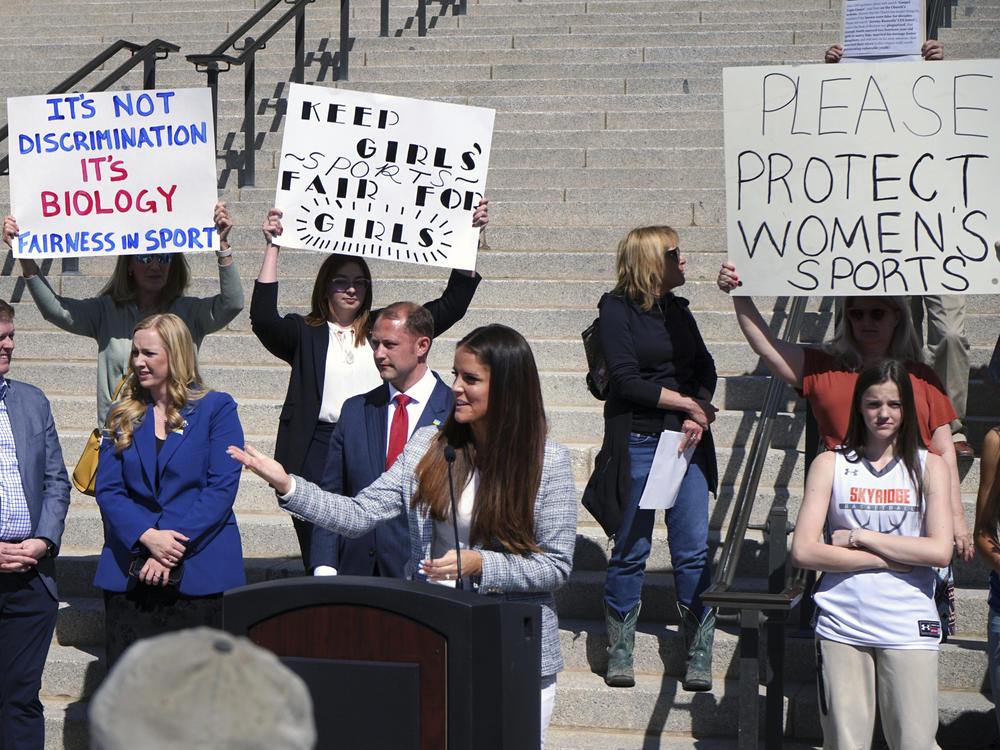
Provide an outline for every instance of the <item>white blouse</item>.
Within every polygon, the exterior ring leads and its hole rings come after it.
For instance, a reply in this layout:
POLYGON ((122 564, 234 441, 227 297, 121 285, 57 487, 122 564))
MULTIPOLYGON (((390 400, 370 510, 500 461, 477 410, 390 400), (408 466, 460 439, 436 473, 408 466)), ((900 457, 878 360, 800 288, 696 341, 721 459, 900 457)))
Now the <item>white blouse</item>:
POLYGON ((344 401, 350 397, 368 392, 382 383, 381 377, 373 359, 373 352, 366 338, 359 347, 354 345, 354 328, 341 326, 337 323, 328 321, 329 341, 326 362, 321 405, 318 417, 319 421, 334 423, 338 421, 344 401))

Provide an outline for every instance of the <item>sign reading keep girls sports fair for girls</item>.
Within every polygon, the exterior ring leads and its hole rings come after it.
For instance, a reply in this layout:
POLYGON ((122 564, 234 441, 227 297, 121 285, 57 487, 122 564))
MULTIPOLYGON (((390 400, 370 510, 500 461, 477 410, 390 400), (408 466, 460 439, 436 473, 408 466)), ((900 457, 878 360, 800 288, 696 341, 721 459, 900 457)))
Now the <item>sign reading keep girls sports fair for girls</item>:
POLYGON ((475 267, 479 230, 472 226, 472 213, 484 194, 495 112, 489 109, 337 89, 290 84, 276 192, 275 205, 283 211, 283 234, 275 240, 282 246, 470 270, 475 267))
POLYGON ((27 258, 102 256, 145 253, 213 250, 217 247, 212 210, 217 199, 214 127, 209 89, 192 89, 60 94, 8 98, 11 213, 17 219, 21 234, 14 242, 14 257, 27 258))
POLYGON ((724 71, 725 142, 728 254, 742 282, 735 295, 854 295, 995 294, 1000 292, 1000 261, 993 242, 1000 238, 1000 200, 996 186, 1000 168, 1000 60, 955 61, 730 68, 724 71))

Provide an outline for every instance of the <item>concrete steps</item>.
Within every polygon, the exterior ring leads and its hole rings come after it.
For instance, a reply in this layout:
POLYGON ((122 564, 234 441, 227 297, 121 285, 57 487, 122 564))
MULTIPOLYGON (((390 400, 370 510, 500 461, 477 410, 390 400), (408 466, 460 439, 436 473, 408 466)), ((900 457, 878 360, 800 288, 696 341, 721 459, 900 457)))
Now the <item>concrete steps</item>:
MULTIPOLYGON (((725 250, 721 74, 725 66, 814 62, 839 34, 840 0, 549 0, 469 2, 469 14, 458 18, 434 2, 428 7, 429 36, 417 38, 412 5, 393 3, 389 38, 378 38, 378 3, 353 3, 351 81, 332 82, 339 3, 318 0, 307 9, 307 82, 486 106, 497 109, 490 180, 491 220, 478 264, 484 279, 468 316, 434 344, 431 364, 447 379, 455 341, 474 326, 500 320, 524 332, 535 349, 553 436, 569 444, 579 493, 586 482, 602 433, 601 406, 585 392, 579 332, 595 317, 597 299, 612 283, 616 242, 631 225, 670 222, 679 227, 690 270, 685 290, 721 375, 715 402, 723 408, 715 427, 722 487, 710 507, 712 556, 718 556, 766 379, 733 321, 731 302, 713 284, 725 250)), ((681 660, 666 532, 658 528, 647 575, 637 657, 640 681, 633 691, 610 690, 601 681, 605 644, 600 606, 608 549, 603 533, 581 507, 574 574, 558 597, 566 662, 547 748, 732 748, 737 710, 736 637, 724 627, 718 634, 712 694, 690 695, 678 689, 681 660)), ((205 80, 183 56, 209 50, 256 9, 254 0, 52 0, 0 6, 0 76, 8 96, 46 91, 118 36, 141 41, 158 37, 181 44, 182 50, 157 64, 159 86, 202 86, 205 80)), ((103 603, 91 584, 103 533, 95 502, 74 492, 58 573, 64 601, 44 681, 49 748, 84 748, 86 699, 102 678, 103 603)), ((232 238, 248 304, 261 256, 260 223, 273 197, 290 63, 291 31, 272 39, 257 61, 257 187, 237 188, 243 95, 240 71, 221 76, 218 136, 220 191, 238 222, 232 238)), ((52 328, 25 295, 17 306, 18 342, 15 376, 40 385, 52 398, 66 459, 72 465, 93 425, 94 343, 52 328)), ((956 564, 959 638, 941 650, 942 746, 994 731, 984 683, 985 567, 978 561, 956 564)), ((206 339, 200 358, 207 382, 236 396, 249 441, 270 452, 277 415, 287 384, 287 367, 258 346, 245 310, 225 330, 206 339)), ((298 573, 291 524, 263 482, 245 475, 236 505, 251 582, 298 573)), ((786 390, 774 445, 769 452, 751 523, 762 525, 772 504, 786 503, 793 519, 802 493, 802 405, 786 390)), ((789 748, 813 748, 819 737, 809 639, 789 638, 785 725, 789 748)), ((980 380, 996 338, 996 299, 969 298, 969 337, 973 347, 970 398, 974 440, 1000 419, 994 391, 980 380)), ((995 56, 1000 1, 963 0, 954 11, 954 28, 941 31, 950 58, 995 56)), ((399 299, 431 300, 444 288, 444 270, 374 262, 376 305, 399 299)), ((285 251, 281 257, 281 311, 304 311, 320 258, 313 253, 285 251)), ((97 294, 114 262, 90 259, 75 277, 51 276, 59 292, 76 298, 97 294)), ((209 296, 219 289, 213 256, 190 255, 193 295, 209 296)), ((831 332, 832 304, 811 299, 803 341, 820 342, 831 332)), ((744 542, 741 576, 757 577, 767 569, 762 533, 752 529, 744 542)), ((979 473, 978 461, 961 463, 963 500, 971 522, 979 473)), ((781 322, 788 301, 762 297, 761 310, 781 322)), ((0 296, 10 297, 16 280, 0 277, 0 296)), ((142 78, 133 73, 119 87, 137 88, 142 78)), ((0 179, 0 202, 8 198, 7 182, 0 179)))

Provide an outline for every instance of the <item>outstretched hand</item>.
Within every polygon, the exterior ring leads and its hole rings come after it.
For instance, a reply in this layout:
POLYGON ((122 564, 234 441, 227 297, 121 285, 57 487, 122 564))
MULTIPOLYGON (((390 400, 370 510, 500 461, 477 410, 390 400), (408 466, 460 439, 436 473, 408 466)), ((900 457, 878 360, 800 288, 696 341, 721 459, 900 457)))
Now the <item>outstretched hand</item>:
POLYGON ((226 453, 269 483, 281 495, 287 494, 292 488, 292 480, 280 463, 247 444, 244 449, 234 446, 229 446, 226 453))

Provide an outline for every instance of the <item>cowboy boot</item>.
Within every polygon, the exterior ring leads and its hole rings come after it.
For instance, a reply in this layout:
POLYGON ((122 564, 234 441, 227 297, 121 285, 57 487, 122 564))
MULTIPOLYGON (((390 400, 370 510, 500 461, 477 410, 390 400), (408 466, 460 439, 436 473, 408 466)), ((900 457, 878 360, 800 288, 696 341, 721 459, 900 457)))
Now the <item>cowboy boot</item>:
POLYGON ((709 609, 700 623, 692 611, 678 602, 678 607, 681 617, 681 628, 687 655, 685 676, 682 685, 685 691, 706 691, 712 688, 712 654, 716 616, 716 609, 709 609))
POLYGON ((637 619, 641 606, 641 602, 635 605, 623 619, 604 602, 605 616, 608 639, 608 664, 605 679, 606 684, 613 687, 633 687, 635 683, 633 665, 633 656, 637 619))

